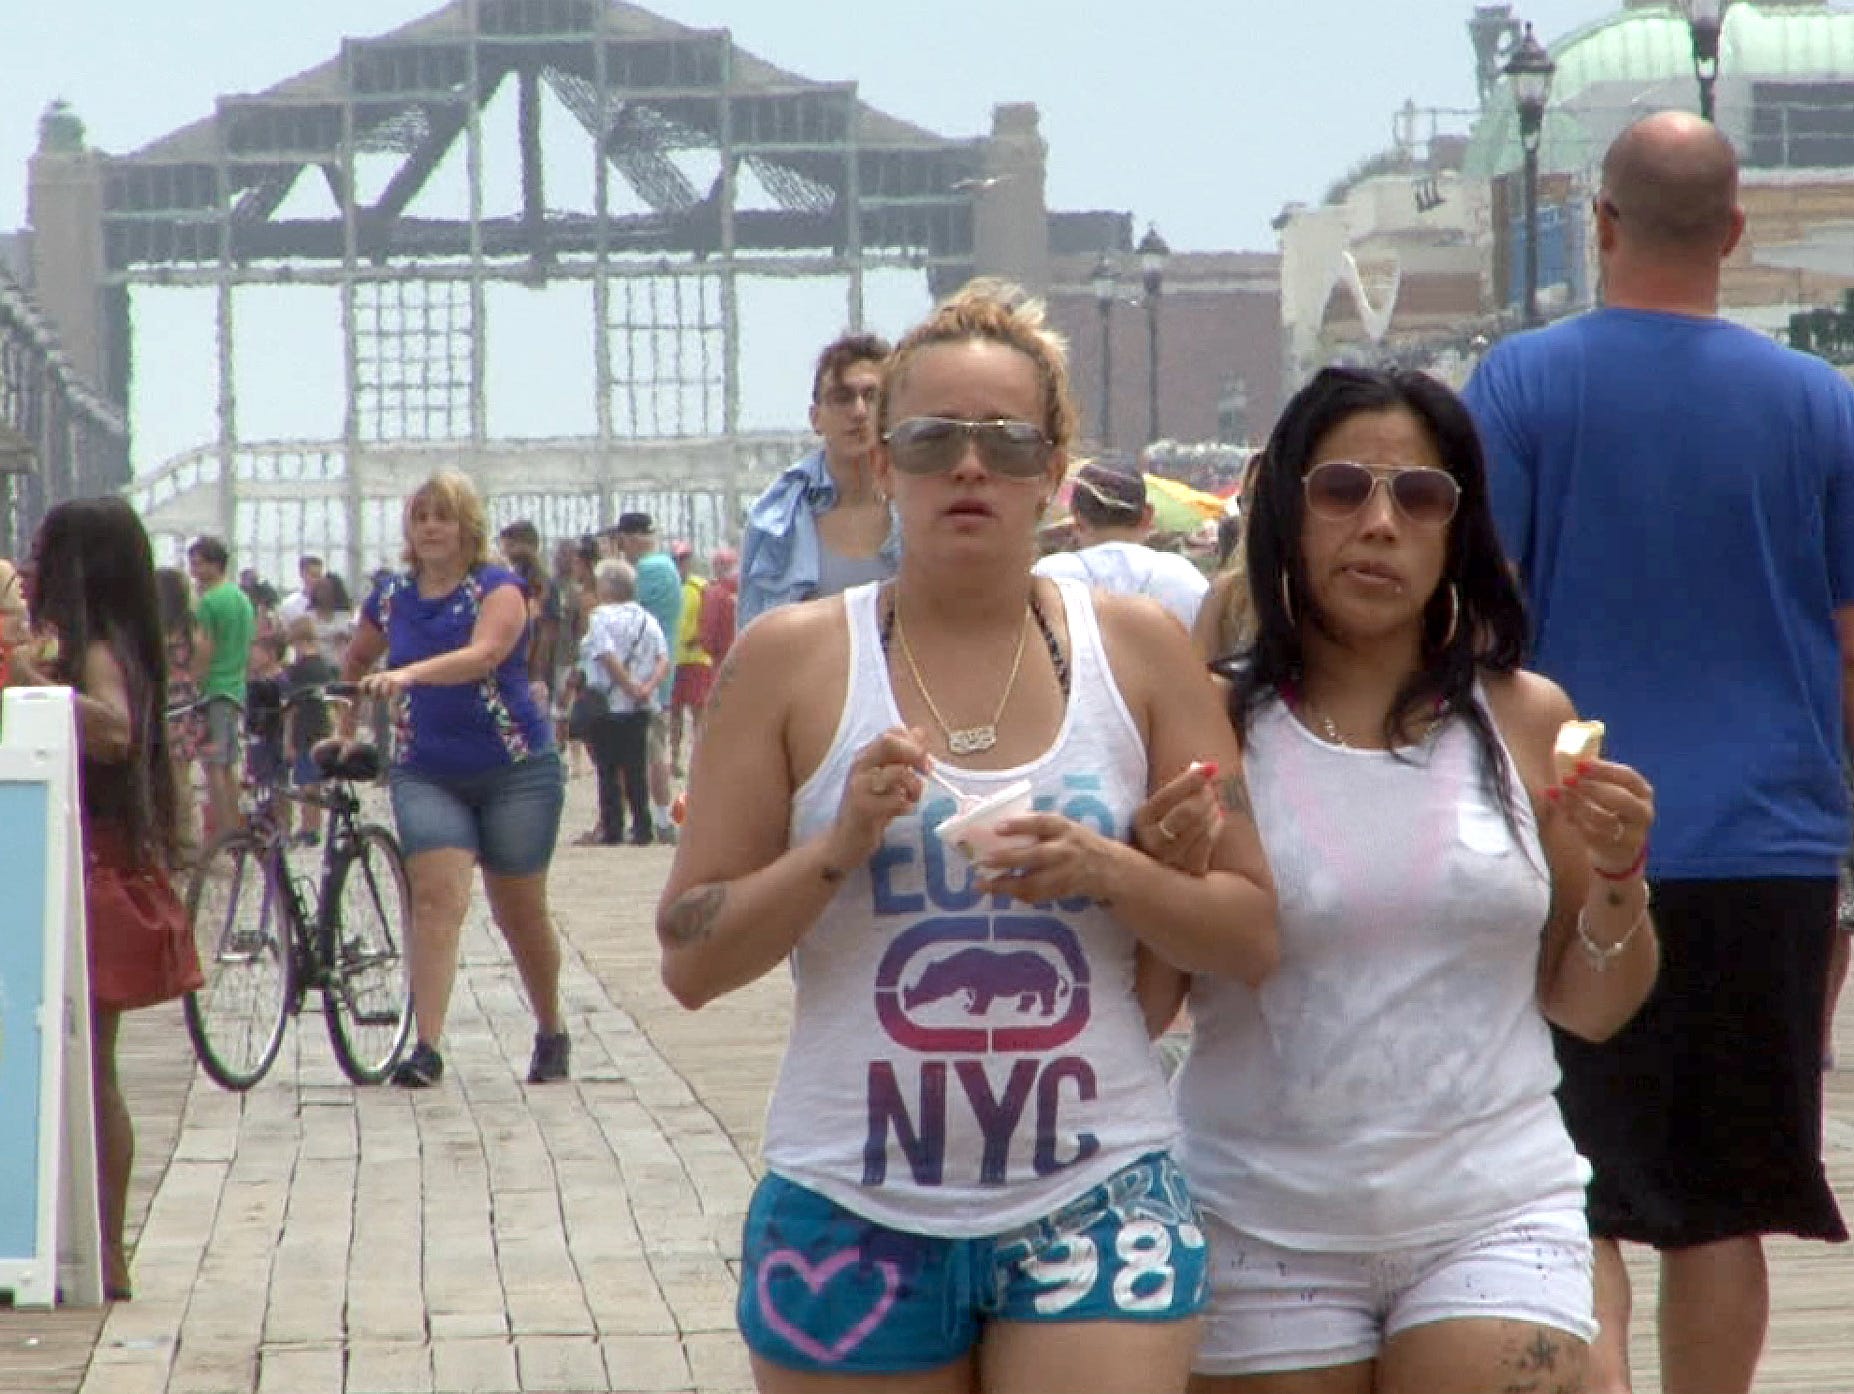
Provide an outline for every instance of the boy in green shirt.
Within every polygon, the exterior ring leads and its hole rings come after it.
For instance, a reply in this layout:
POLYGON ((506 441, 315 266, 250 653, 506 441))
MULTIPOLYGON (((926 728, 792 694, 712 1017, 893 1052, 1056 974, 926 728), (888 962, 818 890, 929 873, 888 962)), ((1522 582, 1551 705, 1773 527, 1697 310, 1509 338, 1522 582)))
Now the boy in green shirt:
POLYGON ((194 653, 193 674, 199 685, 208 735, 199 756, 206 771, 213 835, 217 836, 239 826, 240 741, 249 656, 256 625, 254 609, 244 592, 228 577, 229 553, 224 541, 212 536, 201 536, 188 548, 188 569, 199 594, 196 617, 200 637, 194 653))

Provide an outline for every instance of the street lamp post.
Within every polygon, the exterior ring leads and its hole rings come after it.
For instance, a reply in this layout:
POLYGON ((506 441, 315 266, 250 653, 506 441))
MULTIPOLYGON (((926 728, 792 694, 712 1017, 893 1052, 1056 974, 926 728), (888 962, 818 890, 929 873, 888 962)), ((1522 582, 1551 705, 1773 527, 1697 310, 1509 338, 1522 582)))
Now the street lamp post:
POLYGON ((1159 309, 1165 265, 1171 250, 1153 226, 1149 226, 1136 249, 1140 260, 1148 323, 1149 345, 1149 443, 1160 439, 1160 404, 1159 309))
POLYGON ((1555 64, 1528 24, 1521 41, 1503 70, 1511 80, 1519 122, 1524 161, 1525 239, 1525 324, 1533 328, 1542 322, 1538 302, 1539 277, 1538 230, 1539 147, 1555 64))
POLYGON ((1111 312, 1117 289, 1117 273, 1109 256, 1104 251, 1092 271, 1091 282, 1099 312, 1101 336, 1101 383, 1100 440, 1104 450, 1111 450, 1113 442, 1112 415, 1112 349, 1111 312))
POLYGON ((1715 119, 1714 87, 1718 76, 1720 47, 1725 14, 1732 0, 1679 0, 1687 18, 1690 32, 1695 73, 1699 85, 1700 115, 1709 122, 1715 119))

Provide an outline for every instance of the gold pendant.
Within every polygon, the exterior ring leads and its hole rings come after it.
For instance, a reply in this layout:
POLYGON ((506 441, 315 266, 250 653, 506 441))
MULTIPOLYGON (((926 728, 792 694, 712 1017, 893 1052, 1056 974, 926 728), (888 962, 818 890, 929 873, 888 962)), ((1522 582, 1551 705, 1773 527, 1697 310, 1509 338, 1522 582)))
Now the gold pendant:
POLYGON ((959 756, 983 753, 993 748, 997 742, 996 728, 993 723, 975 727, 947 731, 949 751, 952 755, 959 756))

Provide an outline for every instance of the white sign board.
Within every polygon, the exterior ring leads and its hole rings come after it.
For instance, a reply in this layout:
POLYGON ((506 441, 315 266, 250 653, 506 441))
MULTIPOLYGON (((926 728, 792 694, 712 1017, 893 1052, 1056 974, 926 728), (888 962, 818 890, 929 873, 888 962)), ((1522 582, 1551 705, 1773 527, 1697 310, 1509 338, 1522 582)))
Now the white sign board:
POLYGON ((60 1298, 90 1306, 101 1302, 89 1001, 75 720, 71 692, 61 688, 8 689, 0 709, 0 918, 0 1286, 18 1307, 49 1307, 60 1298))

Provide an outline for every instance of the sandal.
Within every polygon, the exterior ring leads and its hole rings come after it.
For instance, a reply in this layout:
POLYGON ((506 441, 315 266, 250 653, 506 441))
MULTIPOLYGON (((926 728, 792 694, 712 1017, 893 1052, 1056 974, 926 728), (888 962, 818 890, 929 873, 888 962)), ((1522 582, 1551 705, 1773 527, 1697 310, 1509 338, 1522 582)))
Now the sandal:
POLYGON ((129 1263, 120 1245, 105 1244, 102 1256, 102 1282, 105 1302, 127 1302, 133 1297, 129 1274, 129 1263))

